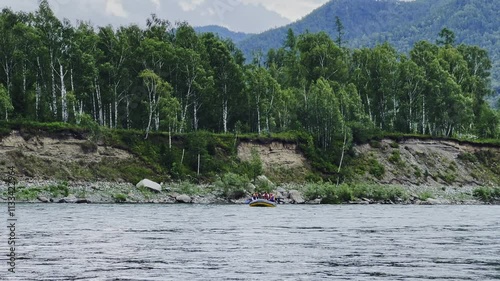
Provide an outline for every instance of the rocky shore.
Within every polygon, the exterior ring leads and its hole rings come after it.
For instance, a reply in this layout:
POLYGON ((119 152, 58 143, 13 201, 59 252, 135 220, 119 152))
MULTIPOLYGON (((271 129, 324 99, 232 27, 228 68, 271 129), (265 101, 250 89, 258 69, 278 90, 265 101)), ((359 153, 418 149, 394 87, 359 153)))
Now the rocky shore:
MULTIPOLYGON (((239 199, 230 199, 222 197, 217 189, 210 185, 196 185, 185 183, 177 183, 161 184, 159 189, 125 183, 97 182, 72 182, 64 183, 52 181, 41 181, 29 180, 16 184, 16 201, 22 203, 56 203, 79 204, 113 204, 117 203, 134 204, 244 204, 250 197, 250 193, 239 199)), ((427 186, 401 186, 408 195, 403 198, 396 198, 392 200, 376 200, 368 198, 364 198, 353 201, 345 202, 345 204, 357 204, 361 205, 380 204, 388 204, 443 205, 458 205, 485 204, 473 196, 475 187, 449 187, 427 186)), ((306 200, 303 186, 292 184, 276 187, 274 193, 286 204, 322 204, 322 197, 314 200, 306 200)), ((6 184, 0 184, 0 203, 7 203, 7 188, 6 184)))

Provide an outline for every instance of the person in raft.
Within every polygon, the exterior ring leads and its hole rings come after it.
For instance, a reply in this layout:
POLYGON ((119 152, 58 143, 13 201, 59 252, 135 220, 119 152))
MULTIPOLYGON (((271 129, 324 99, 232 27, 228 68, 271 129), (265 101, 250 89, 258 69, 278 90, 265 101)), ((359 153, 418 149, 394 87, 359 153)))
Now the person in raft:
POLYGON ((269 201, 274 202, 275 202, 275 198, 274 194, 271 193, 269 196, 269 201))
POLYGON ((260 199, 260 194, 256 192, 257 193, 254 193, 252 197, 252 201, 254 201, 260 199))
POLYGON ((268 200, 270 199, 270 196, 268 192, 265 192, 263 196, 263 199, 268 200))

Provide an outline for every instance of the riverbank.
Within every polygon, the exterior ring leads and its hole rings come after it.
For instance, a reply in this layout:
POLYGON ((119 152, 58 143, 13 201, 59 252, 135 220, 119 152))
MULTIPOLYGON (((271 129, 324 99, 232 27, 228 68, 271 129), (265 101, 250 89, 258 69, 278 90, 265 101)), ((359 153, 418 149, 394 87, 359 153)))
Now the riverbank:
MULTIPOLYGON (((158 192, 144 187, 139 188, 129 183, 101 182, 67 182, 45 181, 26 181, 16 184, 16 202, 21 203, 57 203, 80 204, 115 204, 119 203, 138 204, 244 204, 250 197, 250 191, 232 198, 223 195, 224 191, 216 185, 197 185, 186 182, 163 184, 161 186, 162 191, 158 192)), ((499 189, 482 188, 474 187, 398 186, 360 185, 355 186, 320 184, 307 184, 303 185, 289 184, 272 188, 272 192, 282 199, 285 204, 360 204, 364 205, 377 204, 424 205, 464 205, 497 204, 499 189)), ((0 185, 0 203, 7 203, 7 185, 0 185)))
MULTIPOLYGON (((267 138, 258 137, 210 134, 205 132, 174 136, 158 133, 145 140, 140 132, 122 131, 105 131, 97 136, 86 130, 55 125, 15 126, 0 134, 0 175, 12 174, 20 181, 15 196, 18 202, 91 203, 147 203, 168 204, 183 203, 206 204, 236 204, 245 202, 253 192, 272 192, 284 199, 286 203, 313 204, 490 204, 500 202, 500 146, 495 142, 472 142, 431 138, 427 136, 390 136, 368 140, 363 144, 354 144, 347 153, 341 169, 337 168, 337 160, 328 161, 318 156, 319 150, 313 147, 309 138, 300 134, 294 135, 271 136, 267 138), (138 188, 134 185, 145 178, 164 183, 155 189, 138 188), (337 181, 346 183, 336 186, 337 181)), ((7 202, 7 184, 0 182, 0 202, 7 202)))

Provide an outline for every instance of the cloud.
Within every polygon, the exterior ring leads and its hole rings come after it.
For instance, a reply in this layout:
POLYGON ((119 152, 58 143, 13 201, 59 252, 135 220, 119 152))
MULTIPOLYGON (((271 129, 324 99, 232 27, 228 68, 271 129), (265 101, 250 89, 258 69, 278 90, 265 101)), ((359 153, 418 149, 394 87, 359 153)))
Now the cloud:
POLYGON ((243 3, 256 5, 259 4, 263 6, 267 9, 271 11, 275 11, 284 17, 291 21, 295 21, 303 17, 311 12, 315 9, 329 1, 327 0, 289 0, 285 1, 281 0, 239 0, 243 3))
MULTIPOLYGON (((77 0, 48 0, 55 13, 60 19, 67 18, 74 22, 78 20, 90 21, 94 25, 104 26, 110 24, 114 26, 134 24, 143 25, 152 12, 171 22, 186 21, 194 26, 217 25, 225 26, 234 31, 251 32, 255 33, 287 24, 304 16, 328 0, 77 0)), ((0 0, 0 7, 11 7, 17 11, 21 10, 31 12, 37 9, 37 0, 0 0)))
POLYGON ((151 0, 151 2, 155 5, 157 10, 160 9, 161 5, 160 0, 151 0))
POLYGON ((179 6, 183 9, 182 10, 186 12, 195 10, 196 8, 205 2, 205 0, 184 0, 179 2, 179 6))
POLYGON ((123 4, 121 0, 107 0, 106 3, 106 13, 109 15, 125 18, 128 17, 128 14, 126 10, 124 9, 123 4))

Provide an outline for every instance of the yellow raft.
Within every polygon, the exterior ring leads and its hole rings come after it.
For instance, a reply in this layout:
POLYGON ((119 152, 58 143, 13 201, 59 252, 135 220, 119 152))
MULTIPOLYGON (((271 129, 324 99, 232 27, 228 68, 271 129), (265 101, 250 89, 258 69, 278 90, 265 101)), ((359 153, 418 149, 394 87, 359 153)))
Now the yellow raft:
POLYGON ((275 207, 277 206, 276 203, 268 200, 262 199, 258 199, 249 203, 249 206, 252 207, 275 207))

